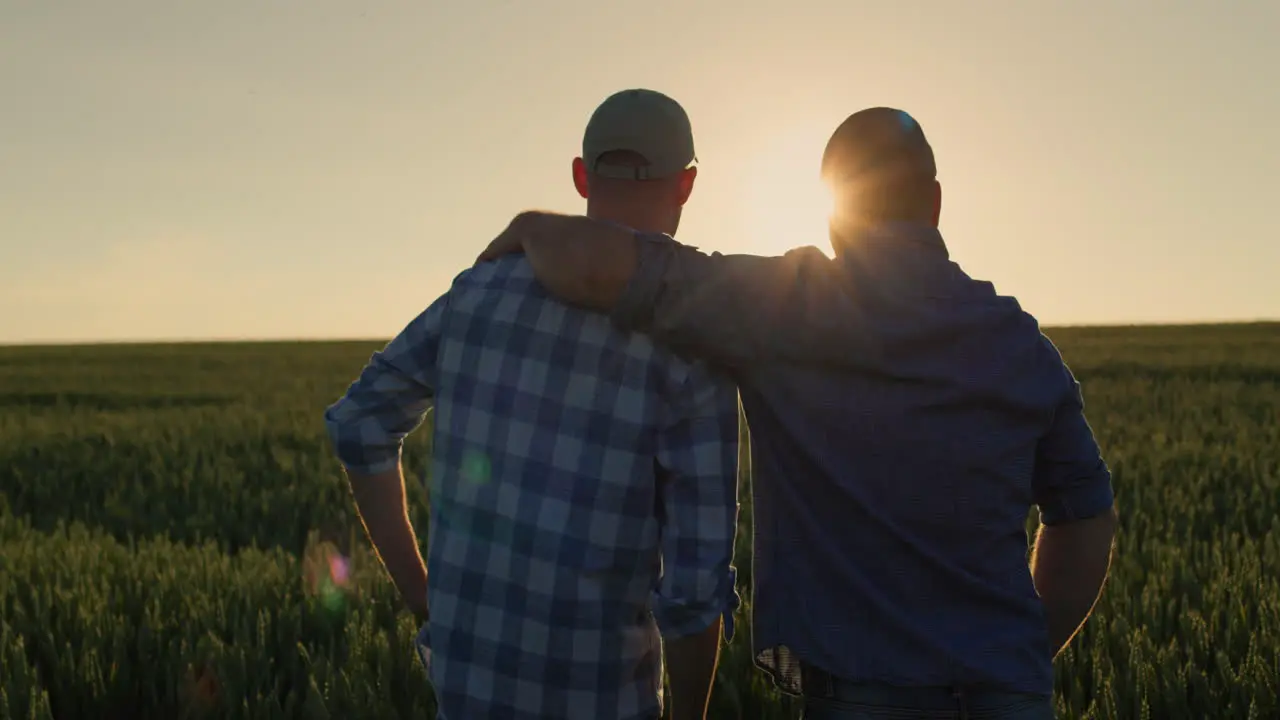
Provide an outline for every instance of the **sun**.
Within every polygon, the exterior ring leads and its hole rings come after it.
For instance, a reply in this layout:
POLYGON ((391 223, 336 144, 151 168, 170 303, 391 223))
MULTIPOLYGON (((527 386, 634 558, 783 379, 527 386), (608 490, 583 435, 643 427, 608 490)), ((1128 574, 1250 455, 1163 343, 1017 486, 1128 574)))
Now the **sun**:
POLYGON ((790 131, 776 135, 762 144, 757 153, 752 153, 754 160, 745 191, 744 213, 748 231, 755 249, 767 254, 780 254, 797 247, 812 245, 829 254, 828 221, 833 209, 833 198, 829 188, 818 178, 821 156, 827 136, 816 132, 790 131))

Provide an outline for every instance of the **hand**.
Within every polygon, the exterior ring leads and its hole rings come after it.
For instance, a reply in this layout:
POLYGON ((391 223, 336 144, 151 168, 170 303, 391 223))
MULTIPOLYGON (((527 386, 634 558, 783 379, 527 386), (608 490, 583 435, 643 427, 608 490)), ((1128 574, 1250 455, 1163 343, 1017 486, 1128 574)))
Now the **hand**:
POLYGON ((478 258, 478 263, 524 250, 538 280, 561 301, 597 310, 610 310, 628 285, 637 268, 637 249, 633 231, 619 226, 581 216, 529 210, 518 215, 478 258))
POLYGON ((477 263, 493 260, 503 256, 527 251, 524 243, 531 238, 538 238, 567 232, 575 225, 587 224, 592 225, 596 222, 582 216, 544 211, 529 210, 517 215, 477 258, 477 263))
POLYGON ((502 232, 481 253, 476 260, 476 264, 493 260, 507 255, 524 252, 524 241, 528 234, 527 227, 533 218, 540 216, 544 217, 554 214, 535 211, 527 211, 517 215, 502 232))
POLYGON ((406 604, 409 610, 414 616, 416 624, 420 627, 429 622, 430 614, 428 605, 425 599, 415 602, 410 602, 406 600, 406 604))
POLYGON ((412 611, 415 619, 416 624, 420 627, 429 623, 430 615, 429 610, 425 608, 412 611))

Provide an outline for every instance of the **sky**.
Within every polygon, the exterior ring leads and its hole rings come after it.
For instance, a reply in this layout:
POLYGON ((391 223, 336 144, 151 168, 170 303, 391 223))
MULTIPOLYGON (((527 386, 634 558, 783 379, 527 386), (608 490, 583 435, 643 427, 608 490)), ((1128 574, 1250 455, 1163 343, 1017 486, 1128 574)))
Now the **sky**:
POLYGON ((569 171, 587 118, 605 96, 630 86, 662 90, 685 105, 694 128, 700 176, 676 238, 709 251, 778 254, 801 245, 827 246, 816 168, 829 133, 850 113, 876 104, 904 108, 919 120, 934 147, 944 192, 941 228, 956 262, 1050 325, 1280 319, 1280 238, 1274 212, 1280 193, 1280 4, 1272 0, 1151 0, 850 2, 846 0, 430 1, 365 3, 352 0, 0 0, 0 343, 267 338, 390 338, 431 302, 517 212, 530 208, 581 212, 569 171))

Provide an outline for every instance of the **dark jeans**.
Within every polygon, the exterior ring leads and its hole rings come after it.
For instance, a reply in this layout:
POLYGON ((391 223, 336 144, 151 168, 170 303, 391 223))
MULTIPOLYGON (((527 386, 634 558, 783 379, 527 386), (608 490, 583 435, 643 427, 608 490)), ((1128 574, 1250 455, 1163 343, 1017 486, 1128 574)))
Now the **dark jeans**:
POLYGON ((983 689, 957 689, 942 687, 909 688, 875 684, 852 683, 829 677, 824 673, 806 668, 803 720, 1054 720, 1052 696, 1024 694, 983 689))

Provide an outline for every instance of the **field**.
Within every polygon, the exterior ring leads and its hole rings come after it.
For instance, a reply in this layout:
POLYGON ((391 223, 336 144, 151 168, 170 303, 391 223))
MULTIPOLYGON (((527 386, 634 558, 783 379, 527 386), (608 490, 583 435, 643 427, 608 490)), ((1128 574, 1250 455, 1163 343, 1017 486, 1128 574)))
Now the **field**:
MULTIPOLYGON (((343 391, 377 343, 0 348, 0 718, 430 718, 431 696, 410 646, 414 628, 366 547, 347 488, 322 431, 321 410, 343 391)), ((1083 383, 1089 416, 1114 473, 1122 524, 1111 582, 1088 628, 1056 663, 1059 718, 1277 718, 1280 707, 1280 325, 1050 330, 1083 383)), ((752 671, 744 631, 726 650, 714 693, 712 717, 790 718, 798 712, 752 671)), ((406 447, 406 470, 420 476, 431 447, 421 430, 406 447)), ((738 561, 748 598, 750 506, 747 500, 738 561)), ((426 498, 411 482, 416 526, 425 538, 426 498)))

